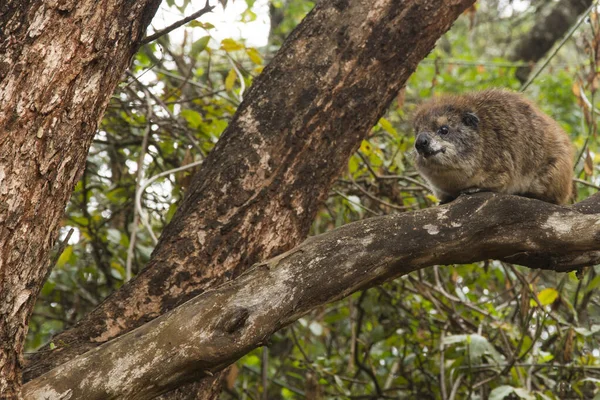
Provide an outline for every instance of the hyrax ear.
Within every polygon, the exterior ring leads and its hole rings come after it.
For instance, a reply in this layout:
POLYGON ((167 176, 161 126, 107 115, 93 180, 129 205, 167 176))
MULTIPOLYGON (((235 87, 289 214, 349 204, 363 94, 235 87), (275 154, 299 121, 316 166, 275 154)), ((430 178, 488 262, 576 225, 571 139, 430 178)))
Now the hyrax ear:
POLYGON ((474 127, 472 128, 477 128, 479 123, 479 118, 474 113, 470 112, 465 112, 462 119, 463 123, 467 126, 474 127))

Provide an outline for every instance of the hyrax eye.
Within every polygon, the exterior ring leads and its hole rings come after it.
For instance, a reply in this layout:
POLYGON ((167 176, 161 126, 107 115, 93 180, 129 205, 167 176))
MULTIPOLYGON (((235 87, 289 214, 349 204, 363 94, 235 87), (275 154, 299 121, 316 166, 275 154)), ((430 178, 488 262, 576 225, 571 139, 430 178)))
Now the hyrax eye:
POLYGON ((438 133, 442 135, 446 135, 449 131, 449 130, 448 126, 444 125, 438 129, 438 133))

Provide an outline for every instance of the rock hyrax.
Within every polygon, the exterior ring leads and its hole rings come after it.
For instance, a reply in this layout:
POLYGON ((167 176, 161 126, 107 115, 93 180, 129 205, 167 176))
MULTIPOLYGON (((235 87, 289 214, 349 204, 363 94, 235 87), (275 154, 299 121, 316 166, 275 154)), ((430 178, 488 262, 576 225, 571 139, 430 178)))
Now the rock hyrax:
POLYGON ((463 193, 473 193, 479 191, 491 191, 525 196, 563 205, 570 200, 572 189, 573 149, 569 139, 558 123, 538 109, 533 103, 518 93, 497 89, 458 95, 452 95, 436 98, 419 107, 414 116, 416 159, 416 164, 420 173, 431 185, 437 197, 444 203, 451 201, 463 193))

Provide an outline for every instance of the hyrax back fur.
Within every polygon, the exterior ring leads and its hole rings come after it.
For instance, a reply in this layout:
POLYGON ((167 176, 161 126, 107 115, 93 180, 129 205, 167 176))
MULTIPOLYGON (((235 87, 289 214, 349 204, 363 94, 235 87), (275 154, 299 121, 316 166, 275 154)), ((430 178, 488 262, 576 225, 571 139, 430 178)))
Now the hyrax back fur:
POLYGON ((451 201, 463 193, 471 193, 479 191, 491 191, 526 196, 558 204, 565 204, 570 200, 572 188, 573 150, 568 136, 554 120, 542 112, 530 101, 519 94, 505 90, 493 89, 456 96, 446 96, 434 99, 420 106, 414 117, 414 125, 416 133, 415 146, 417 150, 416 163, 419 172, 431 185, 437 197, 444 203, 451 201))

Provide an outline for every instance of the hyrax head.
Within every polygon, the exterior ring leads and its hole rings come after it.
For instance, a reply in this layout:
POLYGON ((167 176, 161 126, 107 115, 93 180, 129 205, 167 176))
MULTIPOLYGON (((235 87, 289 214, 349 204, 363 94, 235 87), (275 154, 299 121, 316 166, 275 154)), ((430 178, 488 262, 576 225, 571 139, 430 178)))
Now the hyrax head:
POLYGON ((480 123, 479 119, 475 112, 471 109, 451 104, 451 98, 447 99, 435 100, 425 104, 418 109, 413 120, 413 124, 415 131, 415 143, 417 167, 421 170, 457 170, 473 164, 478 153, 477 149, 481 148, 481 136, 478 131, 480 123))

